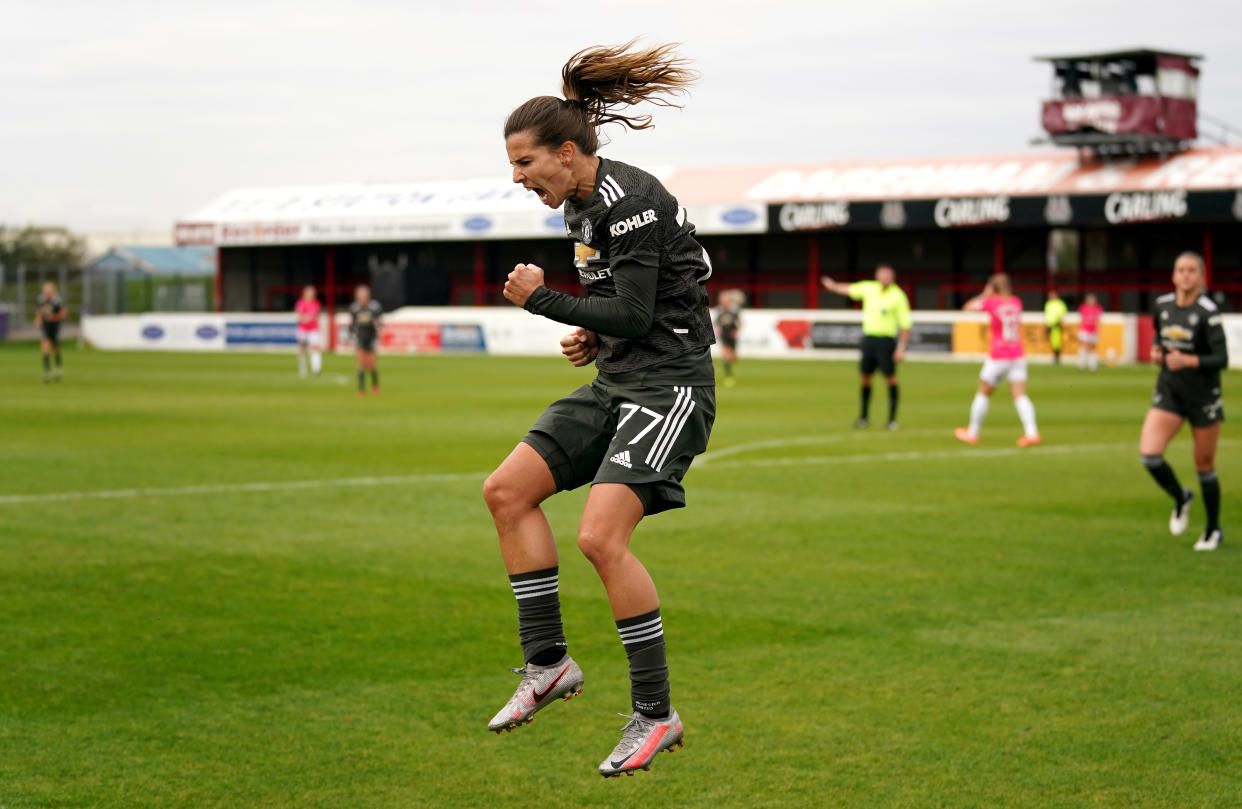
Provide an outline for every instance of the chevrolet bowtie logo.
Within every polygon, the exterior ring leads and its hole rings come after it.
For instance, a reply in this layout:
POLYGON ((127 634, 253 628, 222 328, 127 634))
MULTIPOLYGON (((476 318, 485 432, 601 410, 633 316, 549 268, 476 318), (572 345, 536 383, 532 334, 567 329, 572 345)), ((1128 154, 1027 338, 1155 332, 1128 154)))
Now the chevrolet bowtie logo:
POLYGON ((576 258, 575 265, 580 268, 586 267, 589 260, 599 257, 598 251, 591 247, 581 242, 575 242, 574 253, 576 258))

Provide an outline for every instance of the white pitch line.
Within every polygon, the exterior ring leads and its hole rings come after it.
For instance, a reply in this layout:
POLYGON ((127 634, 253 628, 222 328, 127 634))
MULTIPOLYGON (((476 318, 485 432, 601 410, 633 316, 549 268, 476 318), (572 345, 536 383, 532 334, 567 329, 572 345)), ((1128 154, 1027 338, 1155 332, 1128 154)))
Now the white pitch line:
MULTIPOLYGON (((716 470, 786 467, 806 465, 849 464, 880 462, 940 460, 1029 456, 1035 457, 1098 452, 1120 451, 1131 448, 1137 456, 1137 441, 1113 443, 1046 445, 1029 448, 1008 447, 986 448, 959 448, 951 450, 909 451, 896 452, 764 458, 747 461, 742 460, 704 465, 701 458, 694 468, 705 466, 709 471, 716 470)), ((759 449, 759 445, 782 446, 774 441, 736 446, 726 449, 759 449)), ((1242 439, 1221 439, 1217 446, 1229 446, 1242 444, 1242 439)), ((789 440, 784 446, 815 443, 811 441, 789 440)), ((941 435, 944 431, 924 431, 941 435)))
MULTIPOLYGON (((695 465, 700 467, 709 463, 714 463, 720 459, 757 450, 785 448, 794 446, 817 445, 872 438, 866 431, 855 431, 847 433, 831 433, 823 435, 773 439, 763 440, 734 445, 708 452, 696 459, 695 465)), ((899 433, 903 437, 925 437, 945 434, 945 430, 918 430, 899 433)))
POLYGON ((193 485, 161 488, 149 487, 109 490, 0 495, 0 505, 69 501, 126 499, 146 497, 158 497, 300 490, 305 489, 418 484, 423 483, 447 483, 482 480, 487 473, 463 473, 459 474, 431 474, 396 476, 376 476, 294 481, 265 481, 246 483, 193 485))
POLYGON ((804 465, 829 465, 886 462, 986 458, 1008 457, 1021 455, 1033 457, 1122 450, 1135 447, 1135 442, 1104 444, 1076 444, 1028 448, 1008 447, 1004 448, 890 452, 882 453, 807 456, 799 457, 765 458, 750 461, 736 461, 711 465, 708 470, 748 469, 770 467, 790 467, 804 465))

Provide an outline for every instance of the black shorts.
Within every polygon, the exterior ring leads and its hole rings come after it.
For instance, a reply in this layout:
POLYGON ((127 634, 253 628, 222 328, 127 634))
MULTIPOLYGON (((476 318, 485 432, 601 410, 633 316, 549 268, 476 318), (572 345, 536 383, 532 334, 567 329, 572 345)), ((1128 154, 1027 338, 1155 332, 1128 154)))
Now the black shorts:
POLYGON ((60 320, 53 322, 42 322, 41 327, 43 338, 55 345, 59 345, 60 320))
POLYGON ((737 339, 738 329, 722 329, 720 335, 721 344, 731 349, 736 349, 737 343, 737 339))
POLYGON ((1171 372, 1165 370, 1159 375, 1152 401, 1152 407, 1181 416, 1196 428, 1208 427, 1224 420, 1222 392, 1220 386, 1200 383, 1192 376, 1181 380, 1177 377, 1189 371, 1171 372))
POLYGON ((539 452, 551 470, 558 491, 572 490, 586 483, 621 483, 629 486, 640 499, 647 515, 686 506, 685 494, 681 481, 695 456, 705 452, 715 415, 715 385, 682 386, 669 383, 622 382, 602 372, 595 380, 549 406, 522 440, 539 452))
POLYGON ((356 349, 369 352, 375 352, 377 344, 377 335, 372 334, 370 335, 359 335, 356 342, 356 349))
POLYGON ((896 364, 894 360, 894 354, 896 347, 896 338, 892 337, 864 336, 861 345, 860 371, 865 375, 871 375, 878 369, 886 376, 894 376, 896 372, 896 364))

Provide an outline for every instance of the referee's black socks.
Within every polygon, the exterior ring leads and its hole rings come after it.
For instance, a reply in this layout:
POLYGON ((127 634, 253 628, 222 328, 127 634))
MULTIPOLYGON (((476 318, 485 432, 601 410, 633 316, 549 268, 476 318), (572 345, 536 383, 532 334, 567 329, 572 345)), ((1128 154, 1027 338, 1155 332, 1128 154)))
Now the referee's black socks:
POLYGON ((665 643, 659 607, 652 611, 641 615, 616 621, 617 628, 627 655, 630 671, 632 704, 635 711, 651 719, 664 719, 671 713, 670 691, 665 643))
POLYGON ((860 418, 864 420, 868 418, 871 395, 871 385, 863 385, 860 392, 861 396, 861 411, 860 418))
POLYGON ((1181 505, 1185 497, 1185 492, 1172 469, 1161 455, 1141 455, 1141 462, 1161 488, 1165 490, 1174 500, 1177 505, 1181 505))
POLYGON ((899 388, 898 384, 894 383, 888 386, 889 396, 889 411, 888 422, 894 422, 897 420, 897 415, 899 396, 899 388))

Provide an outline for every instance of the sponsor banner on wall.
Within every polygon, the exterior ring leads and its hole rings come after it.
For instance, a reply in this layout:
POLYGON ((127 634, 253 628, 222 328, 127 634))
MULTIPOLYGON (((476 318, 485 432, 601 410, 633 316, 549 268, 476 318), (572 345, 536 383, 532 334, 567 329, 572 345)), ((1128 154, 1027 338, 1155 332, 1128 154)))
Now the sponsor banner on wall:
POLYGON ((292 318, 285 321, 257 320, 227 320, 225 324, 225 342, 226 346, 261 347, 282 347, 297 345, 296 323, 292 318))
MULTIPOLYGON (((487 343, 483 328, 479 323, 408 322, 396 317, 393 312, 384 319, 380 336, 380 347, 382 351, 394 353, 433 353, 450 352, 487 353, 487 343)), ((352 345, 347 336, 347 344, 352 345)))
POLYGON ((1242 191, 1190 192, 1183 190, 1044 196, 1024 196, 946 197, 934 200, 848 201, 770 205, 768 209, 769 228, 776 232, 823 231, 839 229, 879 230, 917 230, 1009 226, 1127 225, 1178 221, 1197 222, 1242 221, 1242 191))
MULTIPOLYGON (((403 307, 385 315, 381 351, 391 353, 477 352, 498 355, 544 356, 561 361, 559 341, 571 328, 513 307, 403 307)), ((100 349, 201 350, 263 349, 295 352, 293 319, 289 315, 256 313, 228 315, 180 313, 83 317, 83 338, 100 349)), ((861 333, 861 313, 857 310, 800 310, 746 309, 737 346, 742 358, 857 359, 861 333)), ((988 352, 988 318, 976 313, 915 311, 908 357, 914 360, 978 360, 988 352)), ((1136 315, 1106 314, 1101 324, 1100 354, 1107 359, 1111 350, 1119 363, 1135 362, 1142 318, 1136 315)), ((1050 353, 1042 312, 1031 312, 1023 315, 1023 339, 1030 356, 1047 360, 1050 353)), ((1233 366, 1242 368, 1242 315, 1223 316, 1233 366)), ((1077 352, 1077 315, 1066 317, 1064 353, 1077 352)), ((347 328, 348 315, 338 312, 336 328, 347 328)), ((353 349, 345 339, 338 348, 346 352, 353 349)))
POLYGON ((768 231, 768 217, 766 205, 760 203, 747 203, 735 205, 710 205, 686 206, 687 220, 694 225, 697 233, 707 235, 719 235, 733 233, 763 233, 768 231))
MULTIPOLYGON (((776 328, 791 350, 816 349, 858 349, 863 338, 862 325, 853 318, 846 320, 802 319, 795 318, 779 321, 776 328)), ((949 353, 952 349, 952 325, 940 323, 915 323, 912 327, 907 348, 909 353, 949 353)))
MULTIPOLYGON (((973 321, 959 321, 952 326, 952 352, 959 354, 987 354, 989 350, 990 329, 986 320, 973 321)), ((1101 357, 1122 358, 1133 352, 1132 347, 1135 341, 1127 341, 1126 336, 1127 323, 1106 318, 1100 325, 1098 350, 1101 357)), ((1024 316, 1021 332, 1023 346, 1028 356, 1052 356, 1052 350, 1048 337, 1048 331, 1042 320, 1042 315, 1024 316)), ((1075 356, 1079 347, 1077 322, 1075 315, 1066 317, 1062 333, 1062 355, 1075 356)))
POLYGON ((82 316, 81 331, 83 339, 93 346, 103 349, 201 351, 220 351, 225 349, 224 317, 208 313, 185 314, 181 313, 152 313, 140 315, 94 316, 86 315, 82 316))

